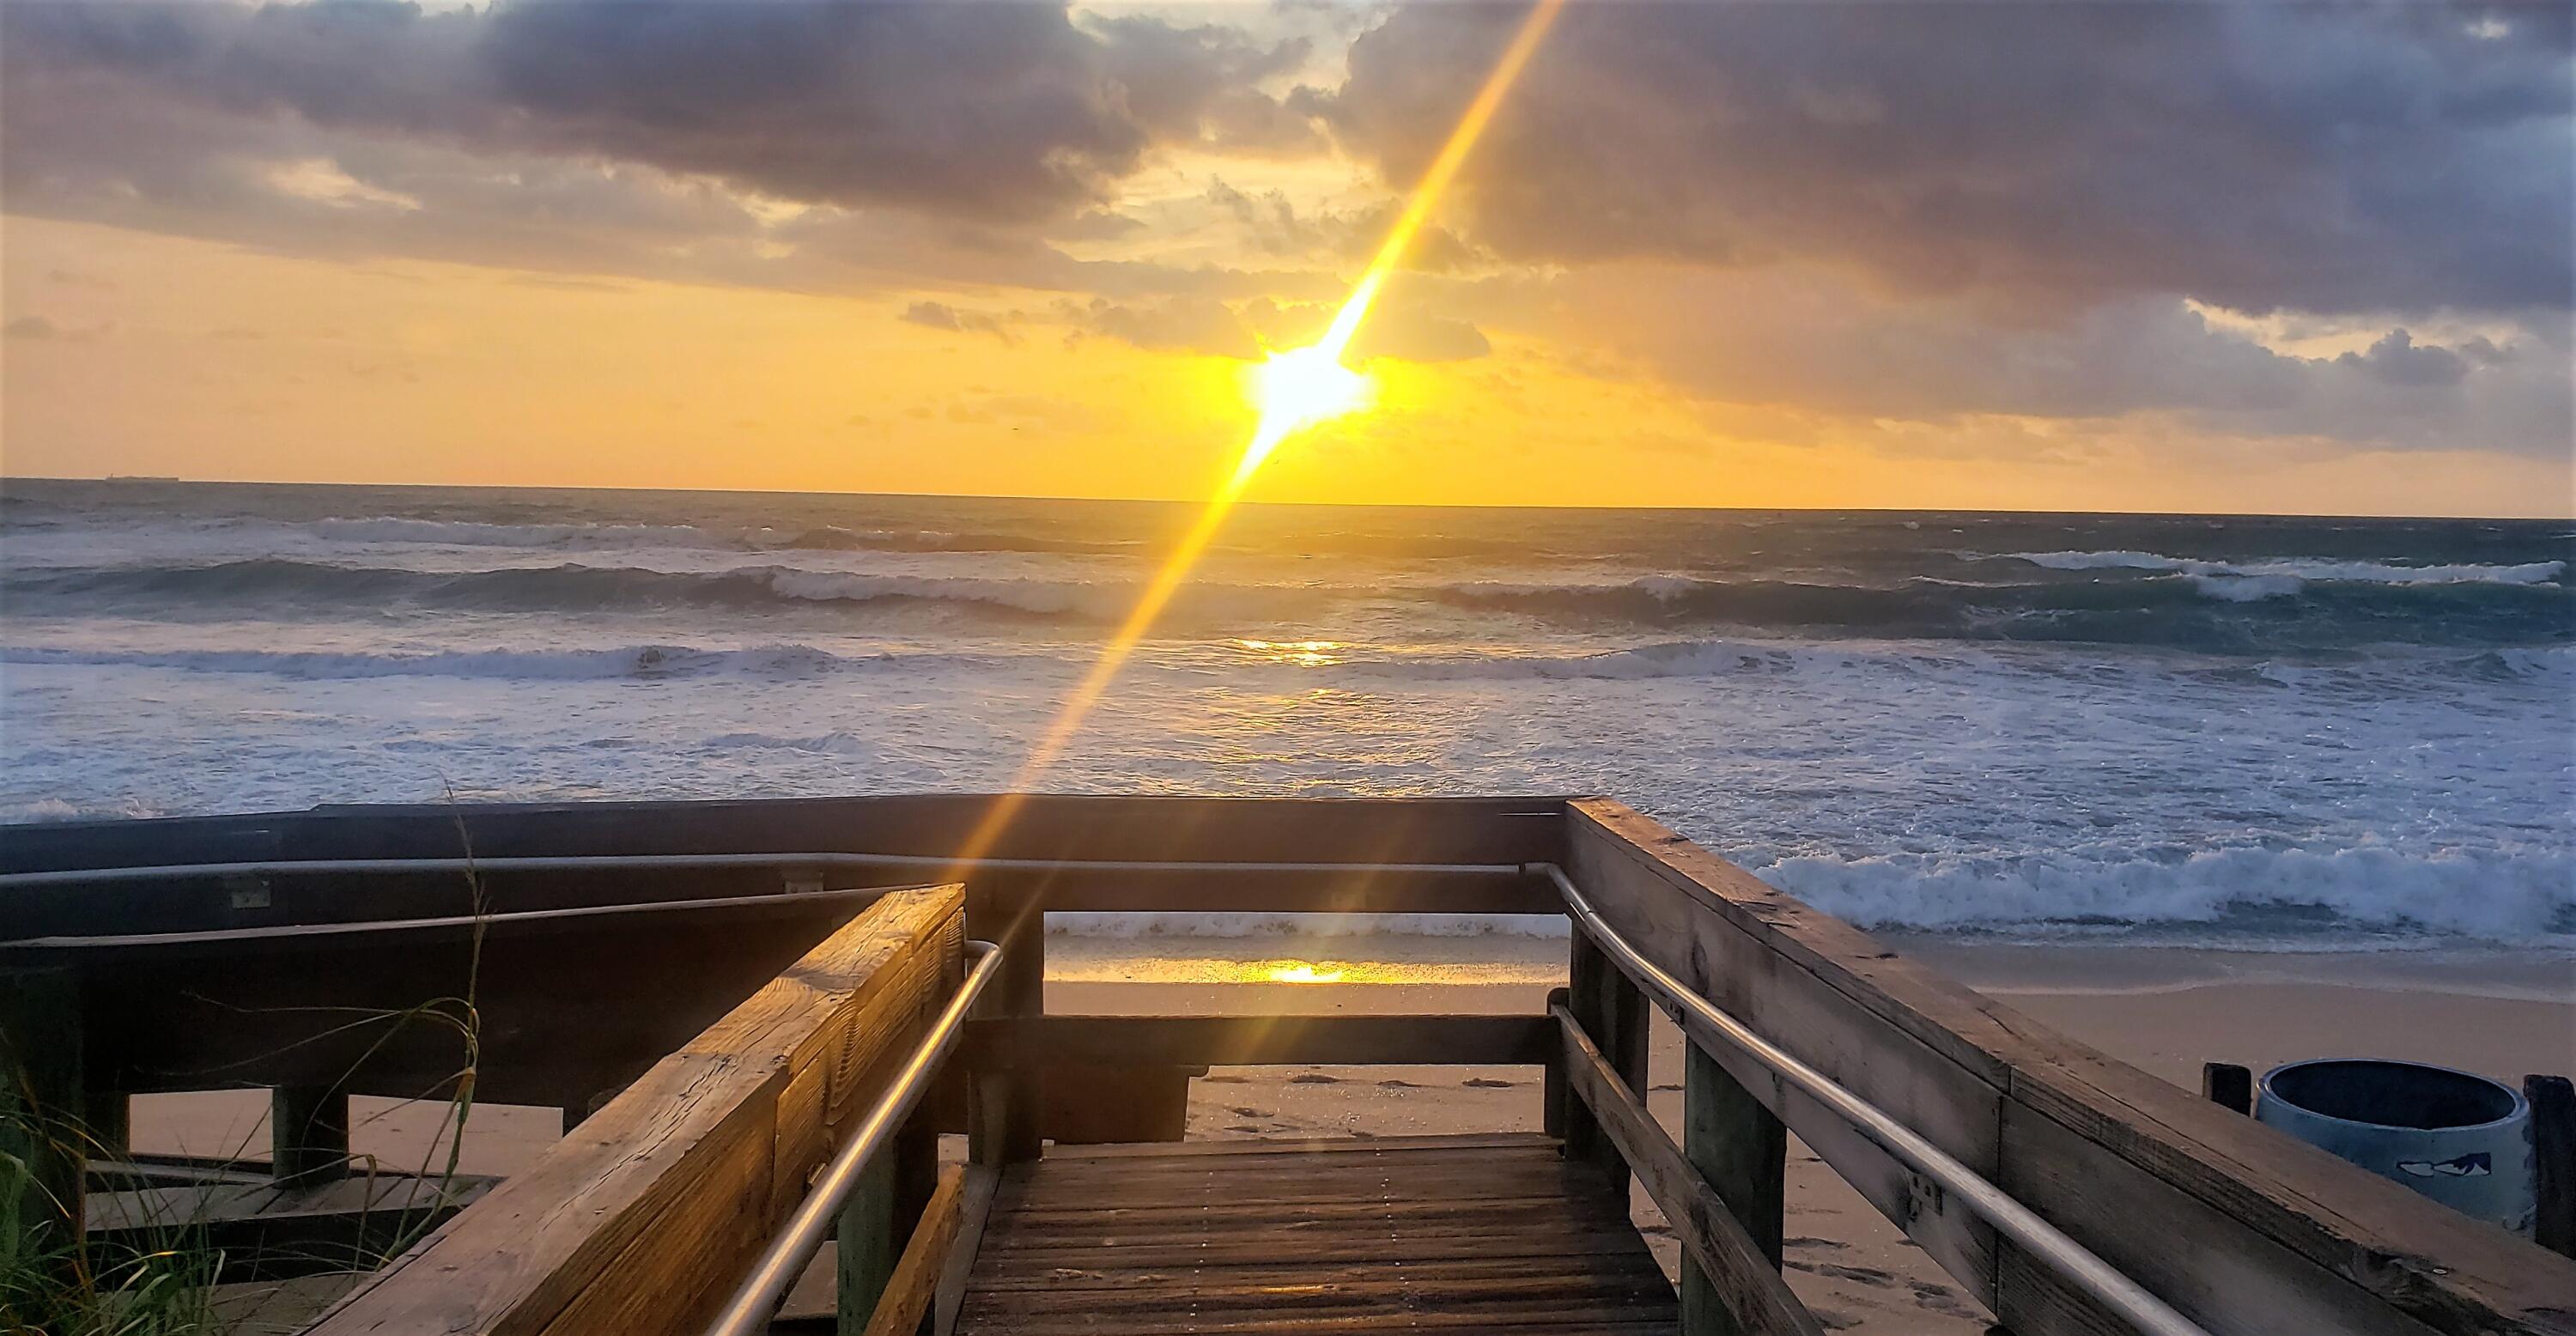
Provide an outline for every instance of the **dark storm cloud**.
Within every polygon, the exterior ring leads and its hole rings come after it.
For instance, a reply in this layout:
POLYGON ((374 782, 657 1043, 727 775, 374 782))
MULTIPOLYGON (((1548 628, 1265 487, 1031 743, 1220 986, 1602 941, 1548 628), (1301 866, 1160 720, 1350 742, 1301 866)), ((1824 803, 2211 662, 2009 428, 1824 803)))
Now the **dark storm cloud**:
MULTIPOLYGON (((2182 294, 2245 311, 2563 310, 2570 301, 2570 8, 2562 4, 1817 3, 1587 6, 1565 16, 1483 146, 1464 189, 1476 240, 1529 262, 1643 258, 1732 265, 1798 258, 1861 269, 1886 284, 1918 291, 1976 291, 2003 302, 2076 304, 2142 293, 2182 294)), ((1504 9, 1415 3, 1357 41, 1344 89, 1300 99, 1392 181, 1419 173, 1518 17, 1504 9)))
POLYGON ((550 0, 436 14, 384 0, 246 6, 32 1, 2 8, 10 182, 168 169, 171 148, 124 134, 146 121, 170 132, 201 162, 235 133, 255 141, 281 123, 446 145, 483 155, 533 155, 643 164, 788 200, 849 206, 891 206, 998 224, 1055 218, 1096 202, 1158 142, 1285 147, 1312 130, 1251 85, 1305 55, 1298 43, 1267 48, 1225 28, 1176 28, 1146 17, 1078 27, 1062 7, 1025 4, 878 4, 791 0, 550 0))

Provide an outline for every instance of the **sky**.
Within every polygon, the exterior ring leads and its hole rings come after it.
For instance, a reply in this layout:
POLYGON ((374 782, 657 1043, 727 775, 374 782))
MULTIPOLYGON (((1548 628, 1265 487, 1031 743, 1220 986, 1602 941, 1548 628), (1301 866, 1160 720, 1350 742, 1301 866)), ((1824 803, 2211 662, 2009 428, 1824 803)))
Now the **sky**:
MULTIPOLYGON (((485 5, 12 0, 0 6, 0 463, 7 475, 1200 497, 1229 473, 1253 422, 1246 368, 1317 337, 1521 19, 1516 5, 1298 0, 1209 6, 550 0, 485 5)), ((1579 2, 1553 29, 1350 349, 1374 403, 1296 439, 1267 461, 1248 496, 1269 501, 2565 515, 2576 510, 2574 9, 2564 3, 1579 2)))

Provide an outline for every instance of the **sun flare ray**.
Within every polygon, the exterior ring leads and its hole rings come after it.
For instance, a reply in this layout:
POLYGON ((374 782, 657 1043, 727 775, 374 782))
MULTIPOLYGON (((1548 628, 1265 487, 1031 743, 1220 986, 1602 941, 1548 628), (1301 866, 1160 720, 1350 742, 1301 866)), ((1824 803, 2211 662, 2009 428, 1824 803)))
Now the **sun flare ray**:
POLYGON ((1188 578, 1257 472, 1281 444, 1303 431, 1366 404, 1369 379, 1344 361, 1372 306, 1561 12, 1566 0, 1538 0, 1424 174, 1322 338, 1307 348, 1273 352, 1251 376, 1259 419, 1238 461, 1179 541, 1035 744, 1009 784, 962 843, 952 875, 963 876, 963 865, 988 853, 1017 814, 1030 785, 1059 759, 1133 651, 1188 578))

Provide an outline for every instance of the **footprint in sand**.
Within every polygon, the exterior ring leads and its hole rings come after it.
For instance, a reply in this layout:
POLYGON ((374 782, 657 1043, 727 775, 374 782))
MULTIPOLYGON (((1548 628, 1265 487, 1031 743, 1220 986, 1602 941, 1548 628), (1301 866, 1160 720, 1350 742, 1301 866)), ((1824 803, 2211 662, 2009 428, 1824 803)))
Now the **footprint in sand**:
POLYGON ((1827 1277, 1846 1280, 1879 1288, 1893 1288, 1905 1283, 1891 1273, 1877 1268, 1791 1261, 1784 1264, 1788 1267, 1827 1277))
POLYGON ((1243 1106, 1229 1106, 1229 1111, 1241 1117, 1266 1119, 1273 1116, 1270 1111, 1261 1110, 1256 1108, 1243 1106))
POLYGON ((1460 1083, 1467 1088, 1515 1088, 1519 1083, 1514 1081, 1485 1078, 1470 1078, 1460 1083))
POLYGON ((1289 1079, 1291 1084, 1341 1084, 1341 1078, 1319 1073, 1299 1073, 1289 1079))

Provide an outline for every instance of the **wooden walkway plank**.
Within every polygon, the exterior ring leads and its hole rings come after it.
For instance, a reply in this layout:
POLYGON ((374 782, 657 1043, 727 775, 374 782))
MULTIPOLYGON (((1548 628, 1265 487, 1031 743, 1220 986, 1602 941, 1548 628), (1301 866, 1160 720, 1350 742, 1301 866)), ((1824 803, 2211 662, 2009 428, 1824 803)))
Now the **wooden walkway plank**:
POLYGON ((1002 1182, 961 1302, 958 1331, 968 1336, 1058 1336, 1070 1333, 1501 1331, 1540 1336, 1674 1331, 1678 1310, 1672 1288, 1597 1169, 1563 1160, 1554 1141, 1530 1137, 1414 1138, 1391 1148, 1373 1142, 1183 1143, 1155 1153, 1073 1154, 1015 1167, 1002 1182))

